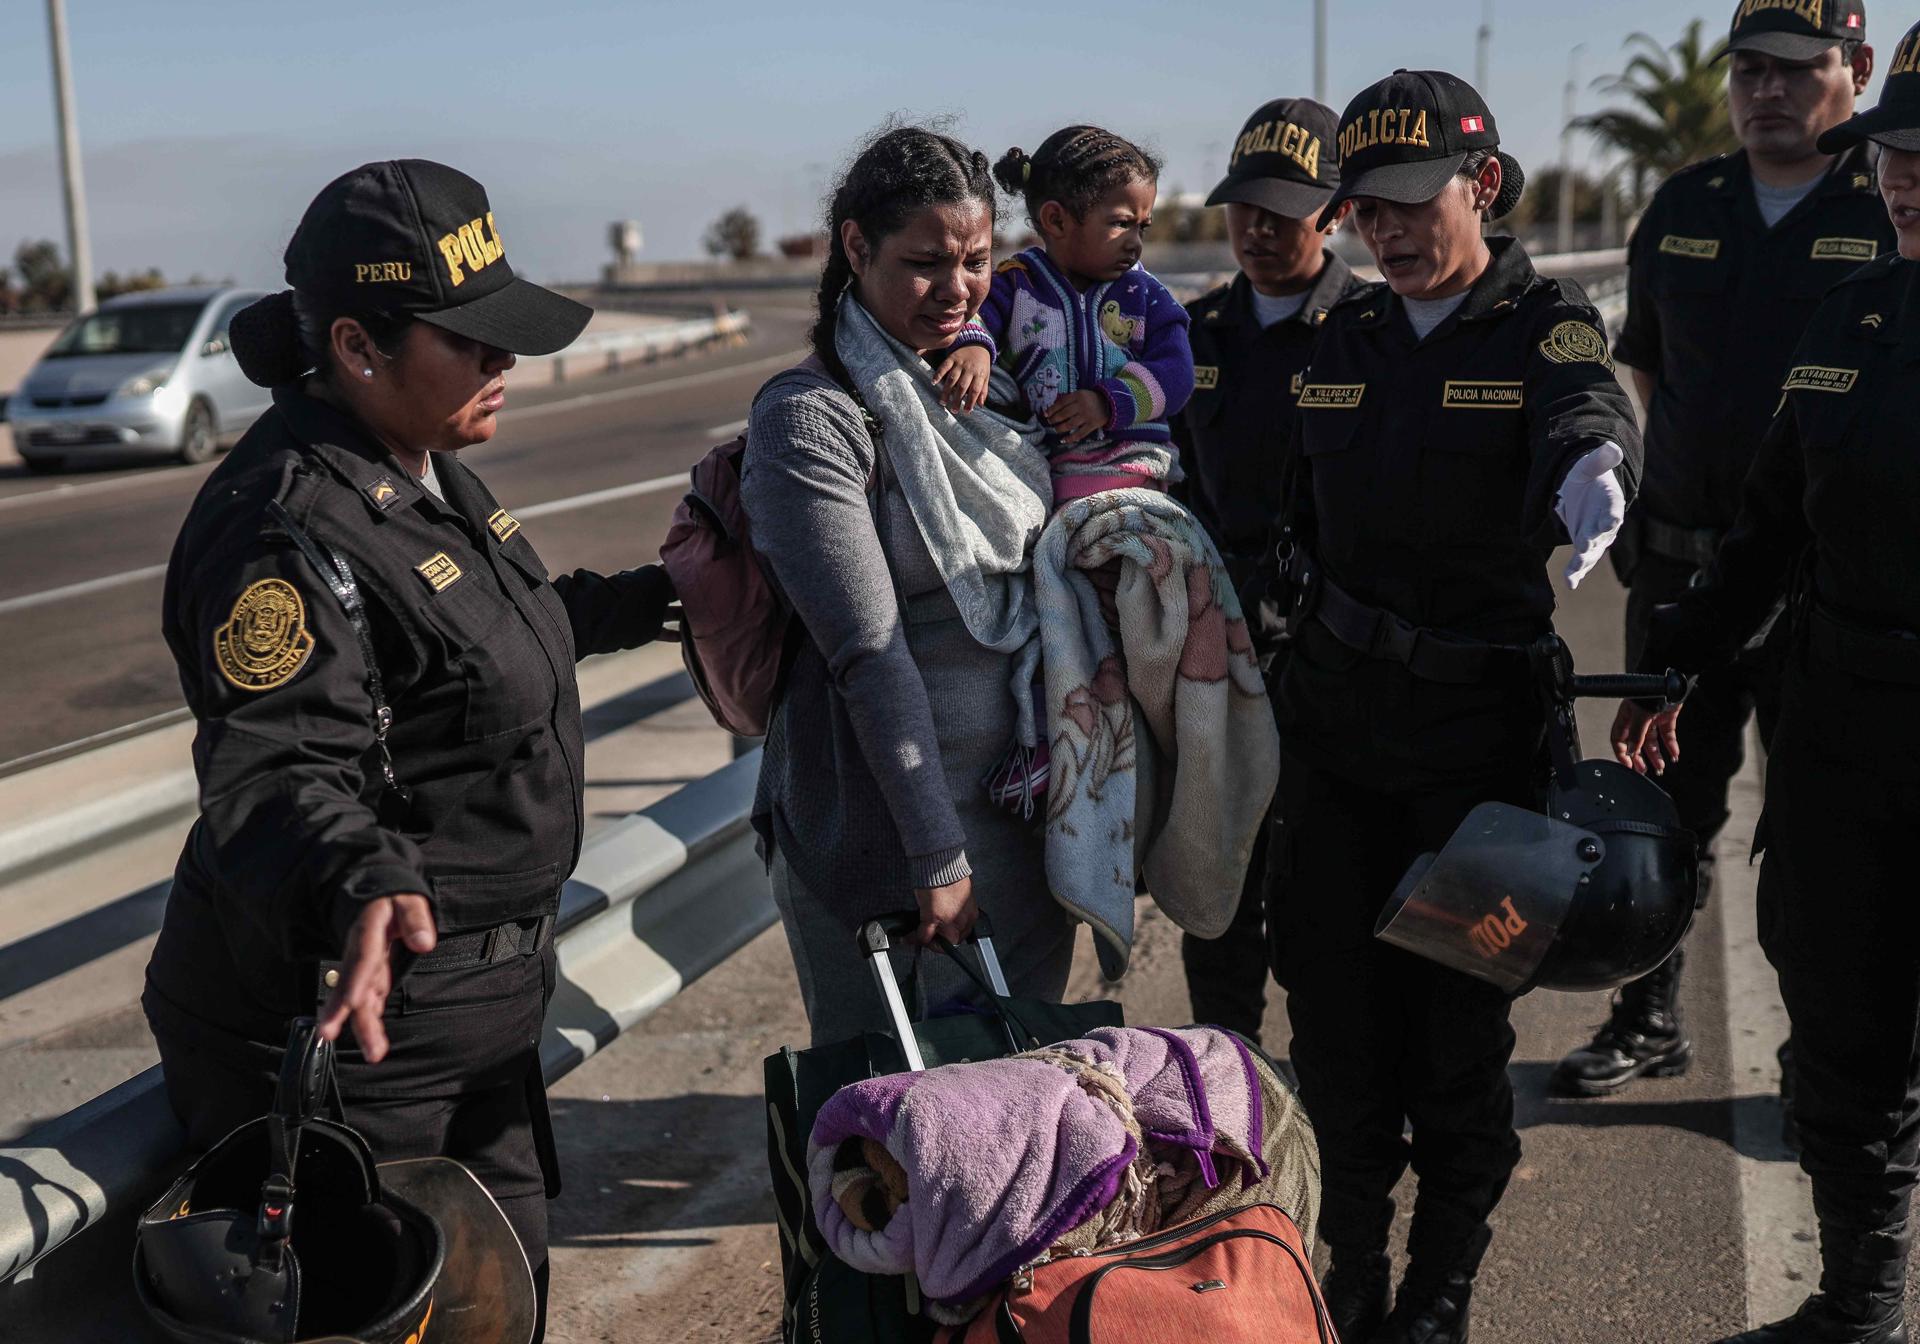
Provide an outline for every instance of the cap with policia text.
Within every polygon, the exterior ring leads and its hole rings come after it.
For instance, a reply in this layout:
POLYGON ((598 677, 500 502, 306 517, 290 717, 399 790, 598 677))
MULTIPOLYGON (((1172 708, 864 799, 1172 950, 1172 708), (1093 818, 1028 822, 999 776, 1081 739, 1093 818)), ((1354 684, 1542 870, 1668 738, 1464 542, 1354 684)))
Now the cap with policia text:
POLYGON ((1206 205, 1249 204, 1287 218, 1300 219, 1315 215, 1325 206, 1341 182, 1336 142, 1338 126, 1333 110, 1315 101, 1303 98, 1271 100, 1255 112, 1236 139, 1226 175, 1206 200, 1206 205))
POLYGON ((562 349, 577 337, 591 316, 591 309, 514 275, 484 188, 469 176, 432 161, 413 159, 366 164, 327 184, 309 206, 285 253, 287 282, 295 289, 346 308, 410 316, 487 345, 516 354, 541 356, 562 349))
POLYGON ((1920 24, 1905 33, 1894 53, 1877 105, 1828 130, 1819 138, 1818 147, 1822 153, 1835 154, 1865 138, 1887 147, 1908 152, 1920 151, 1920 24))
POLYGON ((1437 71, 1402 70, 1366 89, 1349 103, 1342 117, 1337 142, 1342 178, 1339 188, 1320 216, 1321 227, 1331 222, 1334 209, 1345 200, 1366 195, 1406 204, 1419 204, 1435 197, 1475 150, 1495 150, 1503 170, 1502 188, 1487 217, 1495 220, 1511 211, 1524 188, 1524 173, 1511 155, 1496 151, 1500 141, 1493 116, 1476 90, 1453 74, 1437 71))
POLYGON ((1728 40, 1719 57, 1735 51, 1753 51, 1791 61, 1812 60, 1838 44, 1866 39, 1865 7, 1861 0, 1741 0, 1733 19, 1728 40))

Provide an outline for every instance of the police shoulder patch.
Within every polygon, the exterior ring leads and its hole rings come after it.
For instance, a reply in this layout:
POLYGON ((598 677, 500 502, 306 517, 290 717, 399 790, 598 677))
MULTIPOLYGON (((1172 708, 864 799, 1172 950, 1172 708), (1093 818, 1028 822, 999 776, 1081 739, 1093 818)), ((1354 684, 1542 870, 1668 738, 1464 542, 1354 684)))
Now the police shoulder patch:
POLYGON ((1599 363, 1612 372, 1614 365, 1603 336, 1595 327, 1584 321, 1571 320, 1559 323, 1553 327, 1539 348, 1548 359, 1556 363, 1599 363))
POLYGON ((499 542, 504 543, 520 530, 520 523, 503 508, 495 511, 488 519, 488 527, 499 542))
POLYGON ((213 633, 215 663, 222 676, 236 688, 251 692, 268 691, 288 682, 304 665, 315 646, 314 636, 306 630, 304 600, 291 583, 275 577, 252 582, 238 597, 227 621, 213 633))
POLYGON ((1195 386, 1197 390, 1207 390, 1217 388, 1219 381, 1219 367, 1212 365, 1196 365, 1194 369, 1195 377, 1195 386))

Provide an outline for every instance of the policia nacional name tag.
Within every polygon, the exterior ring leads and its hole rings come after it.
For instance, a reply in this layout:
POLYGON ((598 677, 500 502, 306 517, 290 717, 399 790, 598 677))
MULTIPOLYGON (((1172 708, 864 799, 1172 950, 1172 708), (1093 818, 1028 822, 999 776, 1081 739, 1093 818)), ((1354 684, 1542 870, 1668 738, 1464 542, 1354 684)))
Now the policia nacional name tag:
POLYGON ((1340 384, 1309 383, 1302 388, 1298 402, 1299 409, 1358 409, 1366 388, 1366 383, 1340 384))
POLYGON ((1841 237, 1815 239, 1809 256, 1815 260, 1835 260, 1851 262, 1864 262, 1873 260, 1877 254, 1877 245, 1873 240, 1841 237))
POLYGON ((1720 239, 1701 239, 1669 234, 1664 236, 1659 244, 1658 251, 1664 254, 1700 260, 1716 260, 1720 254, 1721 244, 1720 239))
POLYGON ((1842 394, 1850 392, 1857 381, 1859 370, 1820 366, 1802 365, 1791 369, 1783 386, 1784 391, 1802 390, 1842 394))
POLYGON ((1516 381, 1486 381, 1448 380, 1444 385, 1442 402, 1443 408, 1477 409, 1520 409, 1523 404, 1523 383, 1516 381))
POLYGON ((439 552, 414 567, 416 572, 434 593, 442 592, 463 576, 463 570, 444 552, 439 552))
POLYGON ((305 604, 297 589, 283 579, 271 578, 252 582, 236 600, 227 622, 213 633, 215 664, 226 681, 242 691, 263 692, 285 684, 299 671, 315 648, 315 639, 305 628, 305 604))
POLYGON ((488 526, 498 542, 504 543, 520 530, 520 523, 502 508, 495 511, 488 519, 488 526))

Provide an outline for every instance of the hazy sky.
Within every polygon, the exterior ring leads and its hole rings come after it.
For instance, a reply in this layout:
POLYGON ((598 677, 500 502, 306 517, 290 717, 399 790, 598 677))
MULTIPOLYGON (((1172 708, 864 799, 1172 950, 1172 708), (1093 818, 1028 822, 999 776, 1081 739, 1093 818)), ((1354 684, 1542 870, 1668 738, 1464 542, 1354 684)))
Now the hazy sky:
MULTIPOLYGON (((96 268, 160 267, 176 278, 196 270, 255 284, 280 280, 280 251, 306 203, 325 180, 364 160, 411 155, 443 159, 486 183, 517 270, 543 280, 589 279, 606 259, 609 221, 640 219, 650 260, 697 256, 702 229, 727 206, 747 204, 772 236, 803 228, 851 144, 891 113, 951 117, 956 133, 994 154, 1074 121, 1093 121, 1155 146, 1168 161, 1162 189, 1208 189, 1242 120, 1265 98, 1312 92, 1312 0, 1204 0, 1200 3, 926 4, 568 0, 332 0, 67 0, 96 268)), ((1507 146, 1530 168, 1554 160, 1569 50, 1581 42, 1580 110, 1601 105, 1593 78, 1619 67, 1623 39, 1638 28, 1670 42, 1696 13, 1722 33, 1734 0, 1497 0, 1489 98, 1507 146)), ((0 262, 22 237, 63 237, 44 3, 8 0, 0 8, 7 76, 0 80, 0 262)), ((1448 68, 1472 79, 1479 0, 1331 0, 1330 101, 1337 110, 1358 88, 1399 66, 1448 68)), ((1903 19, 1874 6, 1870 37, 1890 52, 1903 19)))

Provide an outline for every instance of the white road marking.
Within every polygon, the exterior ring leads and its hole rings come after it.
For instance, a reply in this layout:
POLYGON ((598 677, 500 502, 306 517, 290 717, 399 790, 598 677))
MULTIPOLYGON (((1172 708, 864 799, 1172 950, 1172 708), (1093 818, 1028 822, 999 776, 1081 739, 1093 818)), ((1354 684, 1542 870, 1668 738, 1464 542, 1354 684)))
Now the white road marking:
MULTIPOLYGON (((516 420, 597 403, 637 398, 739 375, 789 367, 805 355, 805 350, 795 350, 745 364, 707 370, 616 390, 586 394, 522 408, 510 408, 502 412, 503 417, 516 420)), ((157 481, 161 483, 185 479, 179 471, 145 473, 102 481, 62 484, 0 498, 0 511, 40 501, 50 502, 157 481)), ((721 437, 730 437, 744 427, 744 421, 721 437)))
POLYGON ((708 438, 717 442, 729 440, 745 431, 749 424, 749 420, 742 419, 708 429, 704 432, 708 438))
POLYGON ((164 575, 167 566, 162 564, 145 567, 0 601, 0 615, 6 614, 142 581, 164 575))
POLYGON ((1749 736, 1749 764, 1731 784, 1731 816, 1722 833, 1716 899, 1724 892, 1720 911, 1725 968, 1731 1102, 1742 1217, 1748 1325, 1755 1325, 1789 1316, 1819 1284, 1818 1246, 1810 1183, 1782 1139, 1777 1046, 1788 1035, 1788 1018, 1779 995, 1777 976, 1758 944, 1754 903, 1755 872, 1746 865, 1744 850, 1760 811, 1763 757, 1755 737, 1749 736))
MULTIPOLYGON (((650 384, 575 397, 503 414, 518 418, 588 404, 636 398, 668 390, 794 364, 800 352, 788 352, 750 363, 691 374, 650 384)), ((526 520, 618 500, 687 486, 686 473, 677 474, 605 489, 514 510, 516 517, 526 520)), ((0 601, 1 615, 142 581, 165 573, 165 564, 149 566, 0 601)), ((745 427, 743 422, 708 431, 709 438, 729 438, 745 427)), ((0 501, 0 506, 60 492, 56 489, 0 501)), ((100 486, 120 485, 125 481, 94 483, 100 486)))

